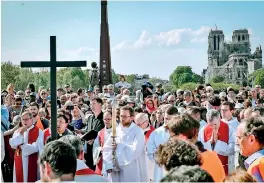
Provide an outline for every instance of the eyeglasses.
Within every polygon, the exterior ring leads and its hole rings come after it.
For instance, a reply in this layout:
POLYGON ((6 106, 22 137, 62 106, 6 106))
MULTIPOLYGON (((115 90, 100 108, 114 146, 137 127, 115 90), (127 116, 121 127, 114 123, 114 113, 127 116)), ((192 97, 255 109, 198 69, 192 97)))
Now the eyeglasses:
POLYGON ((132 116, 126 116, 120 115, 120 118, 122 118, 126 119, 132 116))
POLYGON ((105 121, 111 121, 113 119, 109 118, 104 118, 105 121))
POLYGON ((41 95, 45 95, 47 93, 41 93, 41 95))
POLYGON ((173 100, 171 101, 167 101, 170 103, 174 103, 176 101, 173 100))

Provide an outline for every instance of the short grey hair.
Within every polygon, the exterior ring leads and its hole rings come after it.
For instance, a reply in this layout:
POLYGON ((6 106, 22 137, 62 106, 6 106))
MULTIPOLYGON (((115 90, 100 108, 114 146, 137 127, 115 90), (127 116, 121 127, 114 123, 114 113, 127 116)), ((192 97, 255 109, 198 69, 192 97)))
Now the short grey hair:
POLYGON ((192 92, 188 90, 184 91, 184 96, 192 96, 192 92))
POLYGON ((61 141, 62 141, 71 145, 74 149, 76 153, 77 158, 83 150, 83 145, 80 137, 73 135, 67 135, 62 137, 58 140, 61 141))
POLYGON ((114 85, 112 84, 110 84, 106 87, 109 89, 110 88, 114 89, 114 85))
POLYGON ((207 121, 210 122, 215 118, 220 118, 220 114, 219 111, 218 111, 214 109, 211 109, 207 111, 206 116, 207 121))

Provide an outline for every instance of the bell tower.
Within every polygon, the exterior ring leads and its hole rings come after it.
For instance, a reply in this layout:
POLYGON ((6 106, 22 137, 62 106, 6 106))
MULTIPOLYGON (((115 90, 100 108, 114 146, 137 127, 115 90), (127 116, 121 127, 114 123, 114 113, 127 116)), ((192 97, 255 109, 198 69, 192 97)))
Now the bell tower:
POLYGON ((101 0, 101 21, 100 40, 100 50, 99 69, 100 73, 99 74, 100 82, 99 84, 101 88, 105 85, 112 84, 112 80, 111 63, 110 45, 109 30, 108 21, 107 2, 106 0, 101 0))

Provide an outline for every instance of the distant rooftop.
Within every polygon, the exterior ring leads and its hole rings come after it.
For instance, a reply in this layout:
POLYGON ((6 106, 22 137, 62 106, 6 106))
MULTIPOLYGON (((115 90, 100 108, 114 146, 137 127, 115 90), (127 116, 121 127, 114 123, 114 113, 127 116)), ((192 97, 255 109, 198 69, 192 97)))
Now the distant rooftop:
POLYGON ((223 31, 221 30, 216 29, 214 30, 211 29, 210 34, 223 34, 223 31))
POLYGON ((237 29, 239 30, 235 30, 234 29, 233 34, 238 33, 248 33, 248 30, 246 29, 237 29))

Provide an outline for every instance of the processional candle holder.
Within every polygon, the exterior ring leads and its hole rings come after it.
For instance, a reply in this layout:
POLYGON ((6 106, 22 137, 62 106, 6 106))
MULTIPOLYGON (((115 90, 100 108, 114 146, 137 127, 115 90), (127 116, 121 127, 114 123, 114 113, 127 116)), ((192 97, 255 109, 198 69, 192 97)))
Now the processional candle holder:
MULTIPOLYGON (((117 109, 117 103, 115 99, 112 103, 112 136, 111 136, 113 144, 116 144, 116 136, 117 138, 116 133, 116 116, 117 112, 116 107, 117 109)), ((112 153, 113 167, 113 171, 119 171, 118 165, 116 157, 116 148, 113 148, 112 153)))

